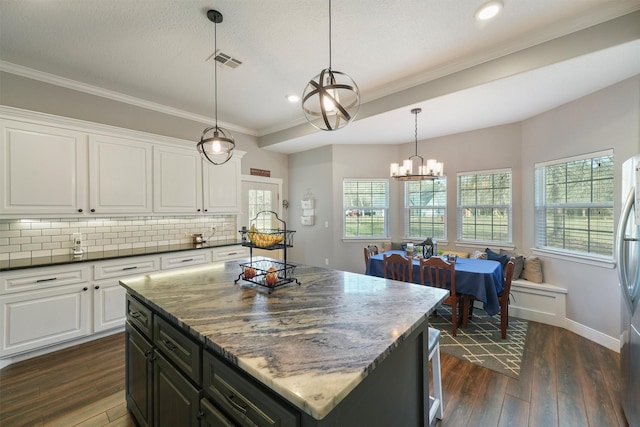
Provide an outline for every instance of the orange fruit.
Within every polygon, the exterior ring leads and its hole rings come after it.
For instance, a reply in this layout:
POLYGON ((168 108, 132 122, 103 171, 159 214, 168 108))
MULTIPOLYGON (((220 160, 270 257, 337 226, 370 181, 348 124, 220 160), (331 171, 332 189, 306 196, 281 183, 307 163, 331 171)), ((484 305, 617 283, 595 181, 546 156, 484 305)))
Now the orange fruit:
POLYGON ((278 277, 276 273, 275 272, 271 272, 266 274, 265 279, 267 286, 273 286, 277 283, 278 277))

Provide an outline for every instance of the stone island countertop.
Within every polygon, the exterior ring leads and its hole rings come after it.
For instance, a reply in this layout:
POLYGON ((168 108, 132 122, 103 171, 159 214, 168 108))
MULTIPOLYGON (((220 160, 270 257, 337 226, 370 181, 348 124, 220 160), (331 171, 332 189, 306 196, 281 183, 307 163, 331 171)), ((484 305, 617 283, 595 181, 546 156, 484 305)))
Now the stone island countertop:
POLYGON ((302 284, 293 283, 275 289, 270 295, 265 288, 242 281, 234 284, 240 273, 239 261, 233 261, 124 279, 120 282, 131 294, 149 305, 199 341, 300 409, 316 419, 322 419, 337 405, 417 328, 425 327, 429 315, 444 299, 447 292, 440 289, 312 266, 296 265, 294 275, 302 284))

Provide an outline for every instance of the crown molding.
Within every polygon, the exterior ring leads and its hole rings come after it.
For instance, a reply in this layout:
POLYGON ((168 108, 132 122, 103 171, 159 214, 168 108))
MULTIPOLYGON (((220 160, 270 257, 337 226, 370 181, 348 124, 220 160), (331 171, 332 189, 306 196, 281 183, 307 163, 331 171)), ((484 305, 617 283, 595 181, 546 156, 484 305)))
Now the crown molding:
MULTIPOLYGON (((203 116, 131 96, 117 92, 108 90, 34 69, 9 62, 0 60, 0 72, 4 72, 58 86, 96 96, 135 106, 173 116, 204 123, 211 123, 213 119, 210 117, 203 116)), ((256 130, 220 121, 219 125, 224 128, 234 131, 253 136, 258 136, 256 130)))

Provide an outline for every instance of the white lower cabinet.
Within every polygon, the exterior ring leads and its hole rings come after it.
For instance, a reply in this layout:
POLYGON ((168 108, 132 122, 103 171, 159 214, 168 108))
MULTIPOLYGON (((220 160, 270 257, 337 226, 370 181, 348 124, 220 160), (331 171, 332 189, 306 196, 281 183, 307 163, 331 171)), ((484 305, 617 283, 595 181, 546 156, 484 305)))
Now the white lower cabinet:
POLYGON ((90 308, 91 296, 88 283, 78 283, 34 291, 13 293, 0 296, 0 312, 2 320, 0 357, 24 352, 88 335, 91 330, 90 308))
POLYGON ((36 350, 93 334, 123 327, 126 320, 126 290, 118 283, 123 278, 170 269, 227 261, 248 256, 248 248, 238 245, 210 249, 199 249, 159 255, 137 256, 101 261, 0 272, 0 359, 11 356, 36 350))
POLYGON ((242 258, 249 257, 249 248, 241 245, 235 245, 231 246, 227 246, 219 248, 212 249, 212 262, 221 261, 228 261, 242 258))
POLYGON ((159 257, 131 257, 111 261, 97 262, 93 267, 94 271, 93 294, 93 332, 95 333, 123 326, 126 319, 126 290, 119 283, 120 279, 134 275, 149 273, 159 270, 159 257))
POLYGON ((168 269, 180 268, 185 267, 203 264, 210 262, 210 256, 209 252, 201 249, 198 250, 169 254, 161 256, 161 267, 163 270, 168 269))
POLYGON ((93 332, 100 332, 124 325, 126 315, 126 290, 120 285, 118 279, 93 282, 93 332))

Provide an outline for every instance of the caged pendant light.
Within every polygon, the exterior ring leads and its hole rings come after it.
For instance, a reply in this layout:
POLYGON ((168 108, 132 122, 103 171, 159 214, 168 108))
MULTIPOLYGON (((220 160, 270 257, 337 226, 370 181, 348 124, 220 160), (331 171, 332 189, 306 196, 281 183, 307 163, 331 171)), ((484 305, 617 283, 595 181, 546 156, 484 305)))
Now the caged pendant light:
POLYGON ((360 94, 356 83, 346 74, 332 69, 331 60, 331 0, 329 0, 329 67, 324 69, 307 84, 302 97, 302 108, 309 123, 321 130, 333 131, 345 126, 355 118, 360 106, 360 94))
POLYGON ((198 151, 203 159, 214 165, 221 165, 225 163, 232 157, 235 146, 234 138, 229 131, 218 126, 217 107, 217 32, 217 24, 223 22, 223 17, 221 13, 216 10, 208 10, 207 15, 208 19, 214 23, 214 78, 215 126, 207 127, 203 132, 201 138, 197 145, 198 151))
POLYGON ((404 160, 401 164, 393 162, 390 166, 390 176, 399 181, 435 180, 439 177, 443 176, 443 163, 430 158, 425 166, 424 158, 417 154, 417 116, 422 110, 419 108, 415 108, 410 111, 415 117, 415 154, 404 160), (414 162, 418 160, 421 162, 416 166, 414 162))

